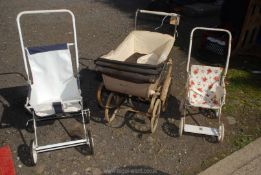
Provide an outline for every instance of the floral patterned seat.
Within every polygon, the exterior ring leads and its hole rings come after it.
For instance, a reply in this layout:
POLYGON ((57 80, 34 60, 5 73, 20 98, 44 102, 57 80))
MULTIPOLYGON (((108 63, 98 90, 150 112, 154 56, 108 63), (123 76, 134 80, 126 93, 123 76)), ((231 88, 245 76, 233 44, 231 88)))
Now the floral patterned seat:
POLYGON ((225 90, 224 88, 220 86, 220 82, 223 70, 223 68, 217 67, 208 66, 196 65, 192 65, 191 68, 191 73, 189 79, 188 100, 191 106, 206 108, 217 109, 222 105, 221 98, 222 97, 224 96, 225 90))

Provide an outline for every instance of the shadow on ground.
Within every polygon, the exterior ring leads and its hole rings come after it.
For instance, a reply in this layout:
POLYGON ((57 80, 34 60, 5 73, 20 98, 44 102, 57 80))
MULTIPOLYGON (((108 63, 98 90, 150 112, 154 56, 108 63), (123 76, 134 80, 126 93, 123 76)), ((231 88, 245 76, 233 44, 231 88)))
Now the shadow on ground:
POLYGON ((130 175, 138 175, 149 174, 154 175, 152 174, 163 175, 169 175, 169 174, 159 170, 157 170, 148 166, 136 165, 138 166, 131 166, 121 167, 111 170, 108 171, 103 173, 105 175, 119 175, 123 174, 130 175))

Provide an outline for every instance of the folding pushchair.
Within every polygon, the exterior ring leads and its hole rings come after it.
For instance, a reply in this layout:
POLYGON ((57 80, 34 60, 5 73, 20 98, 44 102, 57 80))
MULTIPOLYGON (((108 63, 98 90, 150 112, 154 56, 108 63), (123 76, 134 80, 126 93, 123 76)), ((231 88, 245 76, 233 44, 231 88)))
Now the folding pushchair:
POLYGON ((182 136, 183 132, 187 132, 207 135, 211 136, 215 136, 219 142, 223 141, 224 135, 224 125, 221 121, 221 113, 222 107, 225 103, 226 92, 225 87, 225 82, 224 82, 228 69, 231 50, 231 43, 232 37, 229 31, 224 29, 214 28, 197 27, 192 30, 190 37, 189 53, 188 54, 187 68, 186 69, 188 78, 187 78, 185 98, 181 104, 180 109, 184 114, 181 118, 179 128, 179 135, 182 136), (191 50, 192 52, 193 35, 196 30, 204 30, 220 32, 226 32, 229 37, 227 44, 228 48, 227 57, 225 68, 201 65, 192 65, 190 68, 191 50), (205 109, 209 109, 213 111, 214 116, 218 118, 219 122, 219 127, 217 128, 185 124, 185 120, 188 107, 195 107, 205 109))
POLYGON ((25 107, 34 117, 29 121, 34 123, 33 124, 35 139, 31 141, 31 155, 33 160, 33 164, 37 164, 37 154, 40 153, 55 150, 83 145, 88 145, 90 152, 93 153, 93 139, 92 141, 90 130, 87 131, 85 124, 90 122, 90 113, 89 109, 83 109, 83 101, 82 99, 79 81, 79 63, 77 41, 75 21, 74 15, 71 11, 64 9, 61 10, 48 10, 24 11, 18 14, 17 18, 17 22, 25 69, 26 71, 29 87, 29 91, 25 107), (74 40, 73 43, 58 44, 38 47, 25 47, 19 19, 24 15, 43 14, 49 14, 51 13, 69 13, 72 19, 73 31, 73 36, 74 40), (37 135, 37 123, 41 121, 73 117, 81 115, 82 118, 84 138, 60 143, 39 146, 37 135), (74 46, 76 63, 76 74, 74 76, 72 60, 70 52, 70 46, 74 46))

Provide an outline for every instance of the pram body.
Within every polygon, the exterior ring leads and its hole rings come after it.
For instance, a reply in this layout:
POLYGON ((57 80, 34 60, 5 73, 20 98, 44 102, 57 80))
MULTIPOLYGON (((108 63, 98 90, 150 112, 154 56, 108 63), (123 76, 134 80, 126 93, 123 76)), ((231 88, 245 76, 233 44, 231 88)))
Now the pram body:
MULTIPOLYGON (((97 94, 98 103, 105 108, 105 120, 109 123, 113 120, 123 101, 119 96, 127 98, 133 96, 141 98, 150 102, 150 106, 146 114, 151 119, 151 132, 155 131, 160 113, 161 109, 165 110, 166 106, 166 100, 172 77, 172 60, 169 55, 175 41, 175 32, 173 36, 156 32, 137 30, 132 31, 118 47, 107 54, 102 56, 96 60, 96 70, 102 73, 103 82, 98 89, 97 94), (105 103, 102 103, 102 97, 101 93, 103 88, 111 92, 105 103), (112 107, 112 102, 115 97, 116 95, 116 106, 112 107), (110 113, 110 109, 114 111, 112 115, 110 113)), ((179 19, 179 15, 172 13, 156 12, 150 11, 138 10, 136 14, 136 19, 139 12, 173 17, 177 22, 179 19)), ((140 112, 131 107, 129 110, 135 112, 140 112)), ((174 24, 178 26, 178 22, 174 24)))

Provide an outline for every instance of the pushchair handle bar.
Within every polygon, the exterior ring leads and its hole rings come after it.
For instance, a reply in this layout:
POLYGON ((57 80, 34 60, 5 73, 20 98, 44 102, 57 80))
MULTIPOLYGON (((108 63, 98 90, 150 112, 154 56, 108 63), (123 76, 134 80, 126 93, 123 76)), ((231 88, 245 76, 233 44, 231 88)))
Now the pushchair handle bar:
POLYGON ((22 32, 20 22, 20 18, 24 15, 42 14, 59 13, 69 13, 72 19, 73 30, 74 42, 75 43, 69 43, 69 45, 74 45, 75 49, 75 54, 76 62, 77 72, 79 72, 79 59, 78 54, 77 37, 76 32, 75 17, 72 11, 65 9, 59 9, 57 10, 40 10, 26 11, 20 12, 17 16, 16 20, 18 28, 18 30, 20 41, 21 46, 22 50, 23 57, 25 68, 27 74, 27 78, 30 82, 28 67, 26 57, 25 49, 22 32))
POLYGON ((158 15, 163 16, 167 16, 178 17, 181 15, 174 13, 169 13, 157 11, 142 10, 137 10, 138 12, 148 14, 158 15))
POLYGON ((177 25, 179 25, 179 23, 180 15, 175 13, 171 13, 156 11, 143 10, 137 9, 135 15, 135 31, 137 28, 137 23, 138 13, 148 14, 155 15, 164 16, 162 23, 160 27, 163 25, 163 22, 165 18, 169 16, 170 17, 175 19, 174 22, 175 20, 174 24, 171 25, 175 25, 174 35, 174 37, 177 31, 177 25))
POLYGON ((217 28, 198 27, 195 27, 191 32, 190 36, 190 40, 188 56, 187 67, 187 72, 189 72, 189 68, 191 56, 193 40, 193 36, 195 31, 198 30, 212 31, 223 32, 227 33, 229 37, 228 42, 228 50, 226 64, 223 76, 226 76, 228 68, 231 52, 231 47, 232 35, 230 31, 225 29, 217 28))

